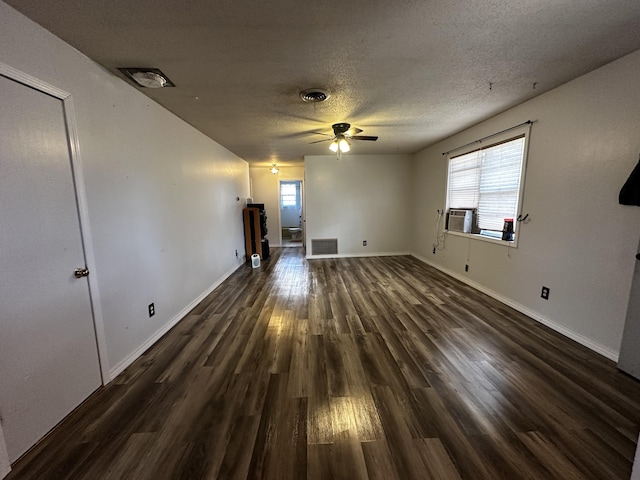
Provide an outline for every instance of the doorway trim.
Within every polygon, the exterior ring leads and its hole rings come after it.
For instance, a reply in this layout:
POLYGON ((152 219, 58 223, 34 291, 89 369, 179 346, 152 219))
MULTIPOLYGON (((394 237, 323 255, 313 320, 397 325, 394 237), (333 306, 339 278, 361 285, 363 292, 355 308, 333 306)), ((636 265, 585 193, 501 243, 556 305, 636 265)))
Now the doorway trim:
POLYGON ((58 99, 62 102, 69 146, 69 154, 71 161, 72 179, 74 184, 78 217, 85 264, 92 274, 87 277, 91 310, 102 385, 109 383, 111 379, 108 360, 104 327, 95 262, 86 195, 74 107, 71 94, 16 69, 0 61, 0 75, 58 99))
POLYGON ((278 226, 280 242, 280 246, 282 247, 284 243, 284 239, 282 235, 283 226, 282 223, 282 193, 281 187, 282 183, 288 183, 299 182, 300 188, 300 224, 302 240, 301 241, 301 246, 306 251, 306 242, 305 213, 304 178, 291 178, 279 178, 277 184, 277 196, 278 226))

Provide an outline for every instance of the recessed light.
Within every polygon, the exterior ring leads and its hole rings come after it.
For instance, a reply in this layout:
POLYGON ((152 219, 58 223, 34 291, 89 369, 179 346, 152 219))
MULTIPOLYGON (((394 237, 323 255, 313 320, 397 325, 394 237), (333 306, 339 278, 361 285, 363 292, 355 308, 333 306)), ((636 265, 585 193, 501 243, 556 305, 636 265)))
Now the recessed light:
POLYGON ((162 71, 156 68, 132 67, 127 67, 125 68, 118 68, 123 74, 133 81, 139 86, 146 88, 153 88, 176 87, 162 71))

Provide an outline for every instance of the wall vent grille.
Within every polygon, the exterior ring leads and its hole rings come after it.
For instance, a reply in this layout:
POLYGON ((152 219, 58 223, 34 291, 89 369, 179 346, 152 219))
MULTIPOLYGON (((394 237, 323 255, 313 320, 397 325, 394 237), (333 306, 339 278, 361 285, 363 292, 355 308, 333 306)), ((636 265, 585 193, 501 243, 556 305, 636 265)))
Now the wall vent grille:
POLYGON ((311 245, 312 255, 334 255, 338 254, 338 239, 311 239, 311 245))

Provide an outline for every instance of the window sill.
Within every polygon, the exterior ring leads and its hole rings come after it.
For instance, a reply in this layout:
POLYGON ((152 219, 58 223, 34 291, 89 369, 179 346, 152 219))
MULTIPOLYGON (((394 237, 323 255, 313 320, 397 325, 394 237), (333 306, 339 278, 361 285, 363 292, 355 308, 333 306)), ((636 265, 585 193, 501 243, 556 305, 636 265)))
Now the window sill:
POLYGON ((444 231, 449 235, 464 237, 490 243, 506 247, 517 248, 518 240, 517 235, 513 241, 507 241, 502 239, 480 234, 476 234, 466 233, 448 230, 444 231))

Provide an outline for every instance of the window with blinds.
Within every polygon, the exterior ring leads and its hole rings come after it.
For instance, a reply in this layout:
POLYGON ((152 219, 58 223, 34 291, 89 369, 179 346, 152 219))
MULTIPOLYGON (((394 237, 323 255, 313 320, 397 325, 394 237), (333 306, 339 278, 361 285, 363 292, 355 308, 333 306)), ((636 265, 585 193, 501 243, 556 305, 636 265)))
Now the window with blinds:
POLYGON ((297 192, 295 183, 281 183, 280 187, 281 205, 282 207, 291 206, 297 206, 297 192))
POLYGON ((502 231, 505 218, 516 218, 520 196, 522 174, 524 162, 525 135, 517 137, 454 157, 449 159, 448 186, 448 207, 456 209, 477 209, 477 225, 483 234, 490 235, 494 232, 502 231))

